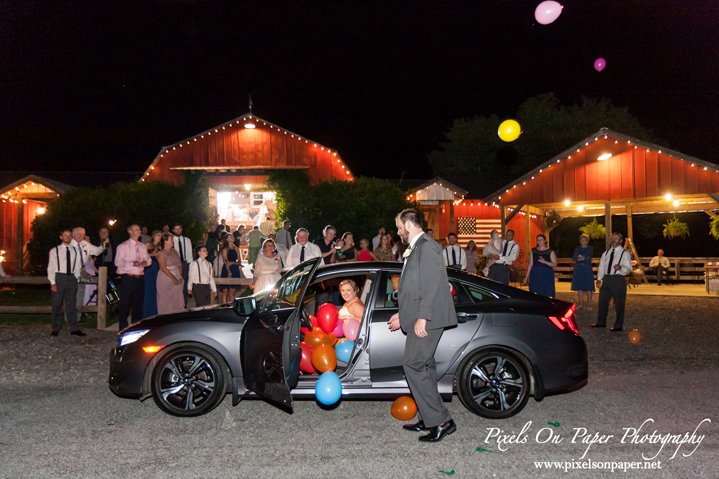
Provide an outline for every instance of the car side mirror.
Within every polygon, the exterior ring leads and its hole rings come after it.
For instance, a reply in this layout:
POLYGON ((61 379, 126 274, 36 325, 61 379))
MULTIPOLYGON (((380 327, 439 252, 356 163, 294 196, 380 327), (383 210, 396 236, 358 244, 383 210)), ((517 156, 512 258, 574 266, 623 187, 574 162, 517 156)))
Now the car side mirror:
POLYGON ((236 299, 233 304, 233 309, 235 313, 241 316, 247 316, 252 314, 256 309, 256 301, 254 297, 242 297, 236 299))

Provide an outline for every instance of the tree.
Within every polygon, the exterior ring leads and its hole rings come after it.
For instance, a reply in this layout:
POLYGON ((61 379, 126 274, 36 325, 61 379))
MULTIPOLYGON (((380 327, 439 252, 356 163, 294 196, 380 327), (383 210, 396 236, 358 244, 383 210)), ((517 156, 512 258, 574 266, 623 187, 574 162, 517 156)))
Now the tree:
POLYGON ((415 206, 407 200, 406 193, 395 185, 385 180, 363 177, 358 178, 351 182, 336 180, 325 181, 311 187, 308 178, 305 172, 278 172, 272 174, 267 182, 267 187, 276 191, 278 220, 290 219, 295 230, 301 226, 309 230, 311 238, 320 237, 325 226, 331 224, 337 229, 338 236, 348 231, 354 234, 355 243, 359 244, 359 240, 364 237, 370 239, 376 235, 379 228, 384 226, 389 233, 395 229, 394 219, 401 210, 415 206))
POLYGON ((446 134, 448 141, 440 144, 440 149, 429 153, 428 158, 436 175, 441 176, 469 190, 472 196, 483 197, 493 192, 595 132, 604 127, 641 139, 654 142, 659 141, 629 113, 627 108, 614 107, 609 99, 603 98, 595 100, 582 96, 581 103, 568 107, 562 105, 552 92, 528 99, 520 106, 515 118, 523 129, 522 135, 513 143, 506 143, 499 139, 497 132, 501 119, 496 115, 454 120, 452 127, 446 134))
POLYGON ((35 218, 31 227, 33 237, 28 246, 32 263, 41 267, 46 266, 50 249, 60 243, 59 236, 62 229, 83 226, 93 241, 98 239, 97 232, 102 227, 108 227, 111 239, 117 244, 127 239, 127 227, 133 223, 148 227, 148 231, 159 230, 166 224, 171 227, 176 222, 183 224, 183 234, 195 241, 202 239, 214 217, 209 204, 208 191, 201 174, 186 174, 183 186, 177 187, 167 181, 121 183, 115 183, 106 188, 73 188, 49 203, 45 213, 35 218), (109 219, 116 221, 111 227, 108 223, 109 219))

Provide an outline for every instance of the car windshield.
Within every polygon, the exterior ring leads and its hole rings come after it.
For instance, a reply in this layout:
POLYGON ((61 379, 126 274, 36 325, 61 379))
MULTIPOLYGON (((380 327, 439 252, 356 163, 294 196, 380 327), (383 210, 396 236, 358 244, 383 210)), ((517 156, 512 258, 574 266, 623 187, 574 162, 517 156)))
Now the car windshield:
POLYGON ((288 308, 294 308, 297 304, 298 298, 301 294, 303 287, 307 282, 316 262, 311 262, 299 266, 286 275, 280 282, 278 287, 267 292, 267 296, 264 302, 263 312, 288 308))

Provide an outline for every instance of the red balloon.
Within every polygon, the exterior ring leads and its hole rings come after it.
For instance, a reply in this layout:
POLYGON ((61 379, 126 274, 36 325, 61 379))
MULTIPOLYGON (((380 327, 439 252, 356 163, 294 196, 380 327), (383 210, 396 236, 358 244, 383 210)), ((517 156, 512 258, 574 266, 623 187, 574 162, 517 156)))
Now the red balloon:
POLYGON ((329 303, 325 303, 319 307, 317 314, 319 326, 326 333, 332 333, 336 326, 338 321, 338 312, 337 308, 333 305, 329 303))
POLYGON ((318 328, 319 328, 318 318, 312 315, 309 315, 312 327, 311 329, 314 330, 318 328))
POLYGON ((402 396, 394 401, 391 407, 391 414, 397 419, 401 421, 408 421, 415 417, 417 413, 417 407, 415 401, 411 397, 407 396, 402 396))
POLYGON ((307 343, 303 341, 300 343, 301 355, 300 368, 303 372, 312 373, 317 372, 312 363, 312 356, 313 348, 307 343))
POLYGON ((311 357, 312 359, 312 364, 316 370, 322 373, 335 370, 337 363, 337 358, 336 353, 333 347, 327 344, 321 344, 313 349, 311 357))
POLYGON ((310 330, 309 329, 305 327, 302 327, 300 328, 302 333, 305 334, 309 333, 310 330))
POLYGON ((321 329, 317 328, 318 329, 308 332, 310 333, 305 334, 304 341, 308 344, 313 348, 325 343, 325 341, 329 341, 324 337, 328 335, 326 335, 321 329))

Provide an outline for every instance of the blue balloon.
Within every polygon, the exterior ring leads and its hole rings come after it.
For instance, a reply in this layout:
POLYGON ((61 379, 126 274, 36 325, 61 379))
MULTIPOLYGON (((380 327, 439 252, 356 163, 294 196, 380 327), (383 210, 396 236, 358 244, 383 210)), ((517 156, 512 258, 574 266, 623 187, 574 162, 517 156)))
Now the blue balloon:
POLYGON ((325 371, 319 378, 316 384, 315 389, 316 398, 321 404, 328 405, 334 404, 340 399, 342 391, 342 385, 338 375, 332 371, 325 371))
POLYGON ((335 348, 338 360, 348 364, 354 347, 354 341, 347 339, 345 339, 338 342, 335 346, 335 348))

